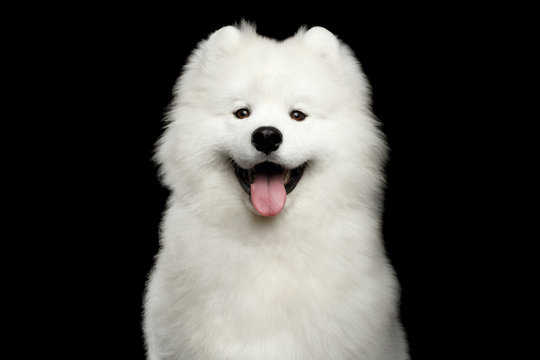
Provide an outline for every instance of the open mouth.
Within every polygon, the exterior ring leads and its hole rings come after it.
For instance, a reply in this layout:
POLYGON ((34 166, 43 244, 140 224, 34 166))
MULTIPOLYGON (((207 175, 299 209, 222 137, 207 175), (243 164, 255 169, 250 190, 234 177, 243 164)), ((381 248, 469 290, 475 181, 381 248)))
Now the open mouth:
POLYGON ((292 169, 285 168, 278 164, 270 162, 263 162, 250 169, 245 169, 241 167, 233 161, 235 174, 241 186, 250 197, 252 203, 255 209, 260 215, 267 216, 274 216, 280 213, 284 206, 286 197, 296 186, 303 175, 306 164, 300 166, 292 169))

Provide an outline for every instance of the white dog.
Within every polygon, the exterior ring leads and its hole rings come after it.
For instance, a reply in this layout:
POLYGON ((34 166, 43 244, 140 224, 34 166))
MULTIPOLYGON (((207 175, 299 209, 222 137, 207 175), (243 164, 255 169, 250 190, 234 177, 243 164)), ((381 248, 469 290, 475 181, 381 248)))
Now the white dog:
POLYGON ((383 180, 382 168, 386 154, 385 141, 371 112, 368 85, 350 49, 325 28, 301 29, 296 35, 281 42, 259 36, 251 25, 243 24, 238 27, 227 26, 215 32, 193 52, 175 89, 176 96, 169 113, 167 128, 158 146, 157 155, 164 181, 171 193, 162 225, 161 248, 146 294, 144 326, 149 360, 225 360, 323 360, 369 359, 386 360, 408 359, 407 346, 397 310, 399 286, 382 244, 380 223, 383 180))

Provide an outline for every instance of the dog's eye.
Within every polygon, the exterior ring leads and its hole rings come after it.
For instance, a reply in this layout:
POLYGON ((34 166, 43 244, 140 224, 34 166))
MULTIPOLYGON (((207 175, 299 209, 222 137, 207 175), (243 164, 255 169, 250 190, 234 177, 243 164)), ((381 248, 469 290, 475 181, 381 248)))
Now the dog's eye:
POLYGON ((242 108, 234 112, 234 114, 238 119, 242 119, 246 118, 250 116, 250 112, 249 109, 245 108, 242 108))
POLYGON ((290 117, 294 120, 298 121, 302 121, 308 116, 302 112, 297 110, 293 110, 292 112, 291 110, 290 117))

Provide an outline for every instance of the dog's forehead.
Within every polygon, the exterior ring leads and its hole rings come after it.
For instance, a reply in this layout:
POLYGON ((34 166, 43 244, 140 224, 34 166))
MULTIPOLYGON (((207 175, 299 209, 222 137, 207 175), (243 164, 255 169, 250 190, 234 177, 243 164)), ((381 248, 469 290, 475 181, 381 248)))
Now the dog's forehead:
POLYGON ((309 93, 313 92, 320 93, 331 88, 328 84, 337 82, 337 75, 333 70, 333 66, 328 65, 323 59, 319 59, 308 53, 303 52, 299 49, 292 51, 284 44, 278 44, 278 46, 262 47, 256 47, 252 49, 248 49, 244 52, 232 55, 223 66, 227 71, 222 79, 224 85, 232 89, 241 89, 246 92, 263 92, 267 94, 280 93, 284 94, 291 93, 309 93))
POLYGON ((178 88, 184 93, 184 99, 189 99, 211 106, 229 107, 231 103, 249 105, 272 102, 290 108, 299 104, 316 105, 320 107, 330 108, 357 89, 351 87, 351 72, 343 70, 350 61, 347 57, 343 59, 337 59, 321 53, 319 49, 310 48, 300 36, 281 41, 256 36, 242 39, 232 47, 219 53, 219 56, 195 57, 192 63, 186 68, 187 74, 184 78, 193 80, 178 88))

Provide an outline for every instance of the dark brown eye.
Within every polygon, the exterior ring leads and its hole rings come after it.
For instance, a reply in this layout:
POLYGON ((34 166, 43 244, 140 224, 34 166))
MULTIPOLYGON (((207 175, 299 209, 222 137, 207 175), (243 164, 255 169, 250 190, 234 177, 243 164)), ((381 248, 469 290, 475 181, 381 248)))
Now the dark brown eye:
POLYGON ((245 108, 242 108, 234 112, 234 114, 238 119, 242 119, 246 118, 250 116, 250 112, 249 109, 245 108))
POLYGON ((308 116, 302 112, 297 110, 293 110, 292 112, 291 110, 290 117, 294 120, 298 121, 302 121, 308 116))

